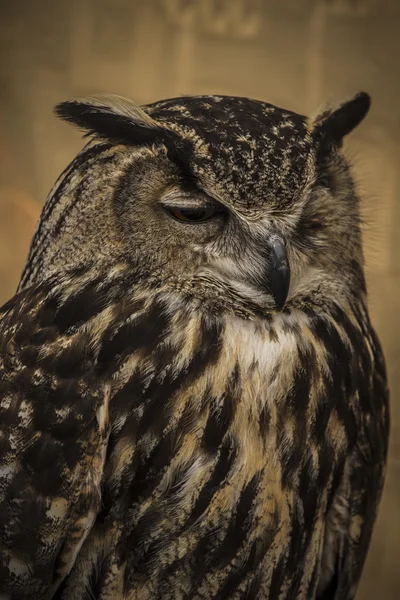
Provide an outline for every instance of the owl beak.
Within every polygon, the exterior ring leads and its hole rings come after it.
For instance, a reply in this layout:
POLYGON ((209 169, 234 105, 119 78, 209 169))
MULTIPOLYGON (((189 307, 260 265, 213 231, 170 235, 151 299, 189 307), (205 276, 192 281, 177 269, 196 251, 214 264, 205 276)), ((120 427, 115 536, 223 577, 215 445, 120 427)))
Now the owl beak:
POLYGON ((281 311, 285 304, 288 295, 290 283, 290 267, 287 254, 286 246, 282 238, 278 236, 273 236, 270 240, 270 247, 271 251, 270 256, 271 264, 269 271, 269 288, 270 292, 273 297, 277 309, 281 311))

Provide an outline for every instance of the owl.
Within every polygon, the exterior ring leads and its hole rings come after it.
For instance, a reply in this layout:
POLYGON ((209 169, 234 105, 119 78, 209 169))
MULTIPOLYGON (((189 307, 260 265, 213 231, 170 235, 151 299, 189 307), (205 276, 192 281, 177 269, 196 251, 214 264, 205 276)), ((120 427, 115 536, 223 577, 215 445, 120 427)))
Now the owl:
POLYGON ((369 95, 363 93, 310 119, 261 101, 227 96, 179 97, 140 107, 121 97, 105 96, 60 103, 56 115, 79 126, 89 137, 88 143, 61 175, 43 208, 17 294, 0 311, 0 598, 12 600, 275 600, 353 600, 365 560, 383 485, 389 432, 388 393, 384 359, 368 314, 358 195, 342 149, 343 139, 362 121, 370 106, 369 95))

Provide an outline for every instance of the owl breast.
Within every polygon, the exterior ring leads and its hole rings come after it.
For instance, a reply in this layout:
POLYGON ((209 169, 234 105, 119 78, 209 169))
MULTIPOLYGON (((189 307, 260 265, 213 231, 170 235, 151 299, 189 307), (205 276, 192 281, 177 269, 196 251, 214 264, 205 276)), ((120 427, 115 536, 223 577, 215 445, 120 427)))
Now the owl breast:
MULTIPOLYGON (((162 302, 153 314, 148 307, 118 328, 119 336, 135 341, 128 354, 118 354, 113 340, 115 356, 114 390, 110 409, 113 428, 110 438, 104 480, 103 507, 87 544, 89 558, 82 551, 78 561, 89 560, 94 563, 93 548, 101 547, 108 560, 101 560, 104 574, 113 572, 112 594, 130 593, 129 598, 223 598, 266 597, 275 584, 277 591, 295 585, 299 597, 308 598, 316 580, 323 529, 323 517, 329 497, 312 478, 319 470, 319 448, 312 435, 308 414, 313 404, 313 380, 318 370, 318 350, 304 314, 282 315, 271 321, 247 321, 234 317, 211 317, 170 308, 162 302), (154 343, 144 346, 137 342, 143 326, 154 343)), ((329 474, 334 470, 335 458, 332 453, 329 474)), ((326 426, 333 431, 336 425, 333 421, 326 426)))

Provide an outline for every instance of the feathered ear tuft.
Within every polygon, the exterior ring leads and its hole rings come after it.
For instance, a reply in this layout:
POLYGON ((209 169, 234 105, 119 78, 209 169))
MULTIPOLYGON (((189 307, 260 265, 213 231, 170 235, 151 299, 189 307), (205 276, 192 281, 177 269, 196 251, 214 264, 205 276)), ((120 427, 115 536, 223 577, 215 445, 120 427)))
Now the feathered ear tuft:
POLYGON ((140 144, 152 143, 167 132, 142 109, 130 100, 115 95, 100 95, 91 97, 62 102, 55 107, 54 112, 58 117, 76 125, 88 134, 125 143, 140 144))
POLYGON ((371 102, 370 96, 364 92, 358 92, 353 98, 336 108, 326 110, 316 117, 313 123, 313 134, 323 142, 329 145, 333 144, 337 145, 341 145, 344 137, 360 124, 367 114, 369 110, 371 102))

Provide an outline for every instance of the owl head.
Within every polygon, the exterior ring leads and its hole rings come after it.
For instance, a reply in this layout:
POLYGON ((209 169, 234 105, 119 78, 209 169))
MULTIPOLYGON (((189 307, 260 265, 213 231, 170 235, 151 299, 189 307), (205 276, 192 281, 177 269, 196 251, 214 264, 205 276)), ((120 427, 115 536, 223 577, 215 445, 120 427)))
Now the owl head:
POLYGON ((263 102, 239 97, 215 96, 184 97, 160 101, 140 108, 130 101, 114 96, 95 97, 61 103, 56 108, 57 115, 84 130, 90 141, 62 175, 49 196, 36 231, 20 287, 25 287, 56 272, 64 272, 89 264, 100 273, 126 264, 142 285, 191 297, 200 304, 250 314, 283 310, 287 307, 318 302, 328 297, 345 298, 364 290, 364 278, 358 200, 348 166, 341 150, 343 138, 359 124, 369 110, 370 98, 363 92, 337 107, 326 109, 314 118, 308 118, 263 102))

